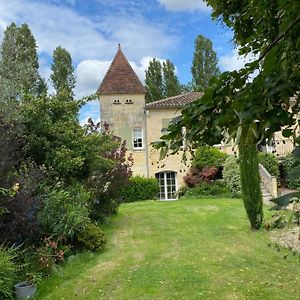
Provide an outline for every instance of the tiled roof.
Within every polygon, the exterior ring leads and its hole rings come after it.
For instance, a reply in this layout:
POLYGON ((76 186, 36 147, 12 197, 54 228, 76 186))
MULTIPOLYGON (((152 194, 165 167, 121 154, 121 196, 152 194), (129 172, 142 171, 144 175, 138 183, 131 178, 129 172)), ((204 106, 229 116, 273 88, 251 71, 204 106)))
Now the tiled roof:
POLYGON ((145 89, 141 82, 126 58, 121 49, 119 44, 118 50, 104 78, 100 85, 98 92, 100 95, 115 94, 145 94, 145 89))
POLYGON ((193 102, 202 97, 203 93, 199 92, 189 92, 187 93, 167 98, 149 103, 146 104, 146 108, 149 109, 172 108, 180 108, 192 102, 193 102))

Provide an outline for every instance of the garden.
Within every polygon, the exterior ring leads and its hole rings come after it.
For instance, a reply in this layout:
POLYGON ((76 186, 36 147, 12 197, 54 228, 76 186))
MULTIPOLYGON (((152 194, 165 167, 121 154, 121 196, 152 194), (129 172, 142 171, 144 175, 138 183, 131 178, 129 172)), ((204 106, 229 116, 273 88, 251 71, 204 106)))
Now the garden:
POLYGON ((78 115, 80 108, 96 95, 75 100, 74 91, 76 81, 71 56, 67 50, 59 46, 53 52, 50 80, 54 90, 50 94, 46 81, 40 76, 36 42, 28 25, 9 24, 4 32, 1 46, 0 77, 0 299, 11 299, 15 297, 14 287, 26 293, 36 293, 35 299, 206 299, 297 299, 300 291, 299 276, 300 173, 299 128, 300 29, 299 2, 287 0, 281 1, 233 1, 209 0, 214 20, 221 21, 233 30, 233 39, 241 55, 257 55, 254 59, 239 70, 218 74, 202 87, 202 98, 184 107, 181 117, 170 123, 161 140, 154 147, 161 150, 162 157, 182 150, 182 127, 186 129, 185 141, 194 156, 191 167, 184 179, 186 186, 178 192, 179 201, 170 202, 153 201, 158 193, 157 180, 131 176, 132 157, 126 153, 126 143, 109 131, 109 125, 97 123, 90 118, 85 126, 80 125, 78 115), (263 205, 258 166, 260 162, 279 182, 294 191, 274 199, 274 207, 270 210, 263 205), (274 133, 280 131, 285 138, 292 138, 295 143, 295 151, 280 161, 273 154, 262 154, 257 151, 259 143, 272 139, 274 133), (238 155, 227 156, 212 145, 233 140, 238 149, 238 155))
POLYGON ((299 264, 299 256, 270 240, 269 232, 265 230, 251 232, 241 199, 220 198, 194 198, 168 202, 147 201, 122 204, 117 215, 112 217, 104 228, 107 235, 106 249, 101 254, 88 252, 70 258, 68 262, 58 268, 51 278, 43 280, 39 286, 38 299, 169 299, 297 299, 300 291, 299 264))

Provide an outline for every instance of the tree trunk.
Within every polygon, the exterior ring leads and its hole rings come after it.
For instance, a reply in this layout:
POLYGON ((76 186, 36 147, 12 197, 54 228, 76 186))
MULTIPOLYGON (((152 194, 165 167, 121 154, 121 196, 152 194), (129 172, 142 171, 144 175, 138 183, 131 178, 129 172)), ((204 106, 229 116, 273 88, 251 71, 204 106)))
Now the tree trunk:
POLYGON ((239 147, 240 169, 241 184, 242 190, 242 196, 247 215, 251 225, 251 229, 258 229, 261 227, 263 218, 263 207, 262 194, 260 186, 260 178, 258 164, 258 155, 255 143, 247 143, 244 138, 240 140, 239 147))

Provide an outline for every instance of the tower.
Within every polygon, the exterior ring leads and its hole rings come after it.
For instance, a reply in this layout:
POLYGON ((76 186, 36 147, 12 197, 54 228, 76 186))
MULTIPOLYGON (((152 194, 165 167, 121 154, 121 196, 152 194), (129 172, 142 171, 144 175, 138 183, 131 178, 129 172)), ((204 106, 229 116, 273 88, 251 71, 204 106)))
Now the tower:
POLYGON ((147 157, 146 132, 144 108, 145 108, 145 89, 141 82, 126 58, 119 44, 117 52, 98 90, 100 105, 100 116, 101 122, 109 124, 109 130, 126 141, 126 147, 132 155, 134 162, 132 170, 134 175, 142 175, 147 176, 147 157))

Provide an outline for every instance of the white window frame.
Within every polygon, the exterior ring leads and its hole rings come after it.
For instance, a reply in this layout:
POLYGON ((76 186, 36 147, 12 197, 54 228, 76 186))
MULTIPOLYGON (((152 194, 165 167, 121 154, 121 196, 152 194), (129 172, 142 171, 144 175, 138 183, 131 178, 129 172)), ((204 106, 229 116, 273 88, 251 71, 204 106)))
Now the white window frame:
POLYGON ((156 177, 159 183, 160 190, 159 195, 160 200, 176 200, 177 198, 177 172, 171 171, 164 171, 156 173, 156 177), (169 197, 168 194, 168 188, 172 187, 176 189, 175 190, 171 192, 174 196, 169 197), (171 180, 175 179, 174 180, 174 184, 168 184, 168 179, 171 180), (175 176, 173 177, 167 178, 167 174, 171 174, 175 176), (164 195, 163 197, 161 196, 164 195))
POLYGON ((140 128, 137 127, 132 129, 132 142, 133 150, 139 150, 144 149, 144 141, 143 130, 144 129, 140 128), (141 139, 141 143, 142 145, 141 147, 137 146, 135 146, 135 140, 138 140, 136 139, 141 139), (136 133, 137 130, 141 131, 140 132, 140 136, 137 136, 136 133))

